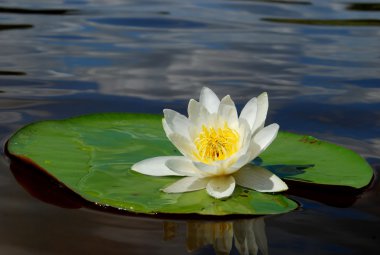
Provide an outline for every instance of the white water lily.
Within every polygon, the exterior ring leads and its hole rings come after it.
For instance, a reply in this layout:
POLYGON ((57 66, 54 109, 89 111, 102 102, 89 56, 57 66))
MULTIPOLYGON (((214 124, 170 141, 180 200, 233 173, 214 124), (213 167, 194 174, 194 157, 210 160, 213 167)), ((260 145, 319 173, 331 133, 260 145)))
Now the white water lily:
POLYGON ((199 103, 192 98, 188 103, 188 118, 181 114, 169 109, 164 109, 163 127, 169 139, 184 156, 164 156, 145 159, 133 165, 132 170, 144 174, 154 176, 186 176, 162 190, 167 193, 179 193, 205 189, 210 196, 220 199, 230 197, 237 185, 263 192, 277 192, 287 190, 287 185, 279 178, 267 169, 249 163, 268 147, 276 137, 280 126, 276 123, 263 127, 268 109, 268 96, 265 92, 256 98, 252 98, 245 106, 239 116, 234 103, 229 95, 220 100, 213 91, 205 87, 201 91, 199 103))

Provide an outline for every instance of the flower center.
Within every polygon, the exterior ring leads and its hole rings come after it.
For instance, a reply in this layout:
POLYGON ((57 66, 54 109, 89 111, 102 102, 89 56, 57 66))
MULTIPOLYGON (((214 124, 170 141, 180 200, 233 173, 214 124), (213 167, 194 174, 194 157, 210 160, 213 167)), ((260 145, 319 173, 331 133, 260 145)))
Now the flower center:
POLYGON ((223 128, 214 129, 213 127, 208 128, 203 125, 202 130, 199 135, 195 140, 195 144, 198 151, 196 154, 197 158, 202 162, 207 163, 217 160, 223 160, 229 157, 235 153, 238 149, 239 134, 236 130, 229 128, 226 123, 223 128))

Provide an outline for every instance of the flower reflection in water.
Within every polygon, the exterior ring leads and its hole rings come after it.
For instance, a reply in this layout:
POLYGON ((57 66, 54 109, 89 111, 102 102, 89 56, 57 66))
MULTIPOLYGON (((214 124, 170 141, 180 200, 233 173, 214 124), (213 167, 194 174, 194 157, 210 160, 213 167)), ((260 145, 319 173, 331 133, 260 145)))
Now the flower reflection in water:
MULTIPOLYGON (((189 252, 193 252, 211 246, 216 254, 234 254, 249 255, 268 254, 268 248, 267 239, 265 231, 265 226, 264 217, 249 219, 219 222, 205 221, 187 221, 186 238, 186 244, 189 252)), ((178 230, 178 224, 173 222, 165 222, 164 226, 165 240, 170 240, 176 237, 178 230)))

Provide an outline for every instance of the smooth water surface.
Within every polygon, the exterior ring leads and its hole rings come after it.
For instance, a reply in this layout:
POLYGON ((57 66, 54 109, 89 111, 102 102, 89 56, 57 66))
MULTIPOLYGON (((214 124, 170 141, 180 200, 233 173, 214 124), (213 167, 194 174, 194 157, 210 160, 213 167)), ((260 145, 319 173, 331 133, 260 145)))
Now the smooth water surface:
MULTIPOLYGON (((240 108, 252 97, 266 90, 270 97, 270 111, 267 123, 278 122, 283 130, 310 135, 351 148, 368 160, 377 174, 380 165, 380 2, 337 0, 331 1, 255 0, 123 1, 118 0, 14 1, 0 1, 0 128, 2 145, 19 128, 31 122, 48 119, 60 119, 87 113, 108 112, 136 112, 161 113, 163 108, 172 108, 185 114, 189 98, 197 98, 202 87, 207 85, 220 95, 230 94, 240 108)), ((81 208, 65 203, 65 197, 61 198, 60 203, 42 198, 44 193, 54 193, 59 187, 44 188, 29 193, 19 184, 33 178, 10 170, 9 162, 4 153, 0 165, 0 254, 229 254, 237 254, 245 244, 253 255, 256 249, 273 254, 377 254, 380 250, 380 186, 376 178, 369 190, 359 195, 319 190, 307 187, 287 192, 303 205, 299 210, 287 214, 248 220, 196 221, 134 217, 81 208), (71 208, 62 208, 52 203, 71 208)))

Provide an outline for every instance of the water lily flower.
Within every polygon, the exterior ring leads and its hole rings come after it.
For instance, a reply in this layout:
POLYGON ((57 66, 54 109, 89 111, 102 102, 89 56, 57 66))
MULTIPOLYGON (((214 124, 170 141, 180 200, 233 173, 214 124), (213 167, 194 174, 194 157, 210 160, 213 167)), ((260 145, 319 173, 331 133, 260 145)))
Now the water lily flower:
POLYGON ((201 91, 199 102, 193 99, 188 102, 188 117, 169 109, 164 109, 163 128, 168 138, 184 156, 164 156, 145 159, 133 165, 132 170, 144 174, 154 176, 186 176, 162 190, 167 193, 181 193, 205 189, 210 196, 220 199, 230 197, 237 185, 261 192, 277 192, 287 190, 287 186, 281 179, 265 168, 249 163, 267 148, 276 137, 280 126, 276 123, 263 127, 268 109, 268 98, 267 93, 263 93, 256 98, 249 100, 242 110, 239 116, 235 105, 229 94, 220 100, 214 92, 205 86, 201 91))

